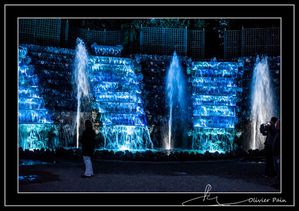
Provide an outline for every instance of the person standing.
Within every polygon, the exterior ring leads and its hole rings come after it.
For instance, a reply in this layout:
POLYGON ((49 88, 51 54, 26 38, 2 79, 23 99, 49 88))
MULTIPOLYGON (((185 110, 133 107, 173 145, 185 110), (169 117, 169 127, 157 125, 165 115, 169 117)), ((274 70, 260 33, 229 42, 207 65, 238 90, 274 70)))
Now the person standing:
POLYGON ((275 173, 275 178, 273 186, 275 187, 279 187, 280 177, 280 120, 277 120, 275 124, 275 127, 277 131, 273 140, 272 148, 273 150, 273 158, 275 173))
POLYGON ((271 177, 275 176, 275 173, 273 161, 273 147, 272 149, 273 140, 275 136, 276 133, 275 124, 278 119, 277 117, 272 117, 268 127, 267 128, 267 136, 264 144, 266 164, 265 169, 265 176, 271 177))
POLYGON ((83 132, 81 139, 82 149, 82 153, 83 159, 85 166, 85 171, 83 175, 80 176, 83 178, 88 178, 94 176, 92 162, 92 158, 94 154, 95 144, 95 137, 96 135, 94 129, 93 131, 92 123, 90 120, 86 120, 85 123, 85 129, 83 132))

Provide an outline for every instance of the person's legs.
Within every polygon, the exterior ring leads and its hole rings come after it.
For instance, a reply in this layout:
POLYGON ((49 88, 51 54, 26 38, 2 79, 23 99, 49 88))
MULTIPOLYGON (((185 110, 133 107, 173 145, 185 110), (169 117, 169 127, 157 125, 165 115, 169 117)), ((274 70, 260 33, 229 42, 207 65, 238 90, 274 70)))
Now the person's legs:
POLYGON ((90 156, 83 156, 83 158, 85 166, 85 171, 84 176, 93 176, 93 169, 92 165, 91 158, 90 156))
POLYGON ((273 160, 275 172, 276 175, 279 175, 279 157, 277 156, 273 156, 273 160))
POLYGON ((271 150, 268 146, 266 149, 265 147, 266 158, 264 159, 266 159, 265 163, 266 161, 265 166, 265 175, 271 177, 275 175, 275 170, 274 168, 273 155, 271 150))
POLYGON ((274 156, 273 160, 274 162, 275 170, 276 174, 274 179, 274 183, 273 186, 277 188, 279 188, 280 180, 280 160, 279 156, 274 156))

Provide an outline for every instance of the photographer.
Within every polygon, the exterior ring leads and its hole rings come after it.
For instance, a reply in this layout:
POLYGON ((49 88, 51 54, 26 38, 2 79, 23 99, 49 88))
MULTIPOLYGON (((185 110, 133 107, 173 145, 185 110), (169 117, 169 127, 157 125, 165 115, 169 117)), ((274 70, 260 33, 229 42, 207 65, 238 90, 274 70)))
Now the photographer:
POLYGON ((275 124, 278 119, 277 117, 272 117, 270 122, 262 124, 260 127, 260 132, 265 136, 267 136, 265 141, 264 143, 265 157, 266 161, 265 172, 265 176, 270 177, 271 177, 275 176, 275 172, 273 160, 273 141, 277 131, 275 128, 275 124))

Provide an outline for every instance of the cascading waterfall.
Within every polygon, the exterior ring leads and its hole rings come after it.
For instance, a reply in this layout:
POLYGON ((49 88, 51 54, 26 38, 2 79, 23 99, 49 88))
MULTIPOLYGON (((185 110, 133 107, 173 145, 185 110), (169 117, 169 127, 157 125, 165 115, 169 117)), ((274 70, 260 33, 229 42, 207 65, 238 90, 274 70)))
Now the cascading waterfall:
POLYGON ((80 115, 81 97, 84 96, 88 96, 89 92, 89 88, 88 79, 86 73, 87 66, 88 62, 88 55, 84 43, 81 39, 77 38, 76 42, 77 42, 76 52, 75 57, 75 79, 77 95, 77 105, 76 126, 76 146, 78 149, 79 145, 79 137, 80 119, 80 115))
POLYGON ((243 71, 243 63, 229 62, 219 62, 214 59, 209 62, 194 62, 192 66, 193 70, 193 75, 191 80, 192 84, 193 118, 193 128, 192 149, 201 151, 202 153, 209 152, 214 152, 223 153, 233 151, 233 142, 237 132, 235 127, 238 122, 238 103, 240 100, 242 89, 238 83, 242 77, 243 71))
POLYGON ((19 132, 18 136, 19 140, 19 147, 29 150, 40 149, 42 148, 47 149, 54 150, 58 142, 57 137, 58 131, 51 118, 52 113, 46 108, 44 98, 41 91, 40 85, 40 81, 36 70, 32 62, 29 52, 28 46, 19 46, 18 55, 18 114, 19 124, 18 126, 19 132))
POLYGON ((261 124, 270 121, 271 117, 274 116, 274 111, 275 107, 274 102, 274 94, 273 94, 271 81, 268 62, 267 57, 261 58, 257 57, 255 67, 254 66, 253 78, 251 88, 251 128, 252 126, 251 133, 251 138, 252 142, 250 147, 253 149, 259 149, 263 148, 263 144, 265 139, 265 137, 260 133, 259 128, 261 124))
POLYGON ((180 111, 181 113, 184 109, 185 105, 185 99, 184 101, 185 93, 185 82, 183 73, 179 61, 177 54, 174 52, 170 66, 168 69, 166 79, 166 90, 167 102, 169 109, 168 130, 168 143, 165 143, 165 146, 168 150, 172 148, 172 132, 173 113, 175 106, 179 106, 180 111))
MULTIPOLYGON (((89 70, 90 90, 95 100, 91 103, 91 107, 100 113, 102 125, 101 131, 104 138, 102 147, 105 149, 114 150, 121 150, 140 151, 153 148, 153 144, 150 138, 150 134, 147 125, 146 117, 143 106, 141 87, 143 77, 142 74, 136 71, 137 69, 133 60, 127 58, 104 56, 89 56, 89 70)), ((96 53, 98 46, 94 45, 96 53)), ((100 52, 103 46, 99 46, 99 50, 100 52)))

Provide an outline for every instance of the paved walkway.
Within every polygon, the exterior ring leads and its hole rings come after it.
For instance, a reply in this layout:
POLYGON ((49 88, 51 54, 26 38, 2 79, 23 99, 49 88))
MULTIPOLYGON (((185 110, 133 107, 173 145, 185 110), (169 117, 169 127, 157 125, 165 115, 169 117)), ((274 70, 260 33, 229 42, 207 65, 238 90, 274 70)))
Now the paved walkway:
POLYGON ((205 188, 209 183, 212 187, 211 192, 278 192, 279 190, 275 189, 271 186, 273 183, 273 179, 263 177, 264 167, 264 163, 248 162, 237 160, 206 161, 158 162, 132 161, 111 161, 99 160, 94 162, 94 168, 95 176, 91 178, 80 178, 83 169, 83 165, 82 161, 71 161, 61 160, 53 164, 44 165, 20 166, 20 175, 37 175, 37 181, 33 182, 26 182, 20 181, 19 191, 22 192, 204 192, 205 188))

